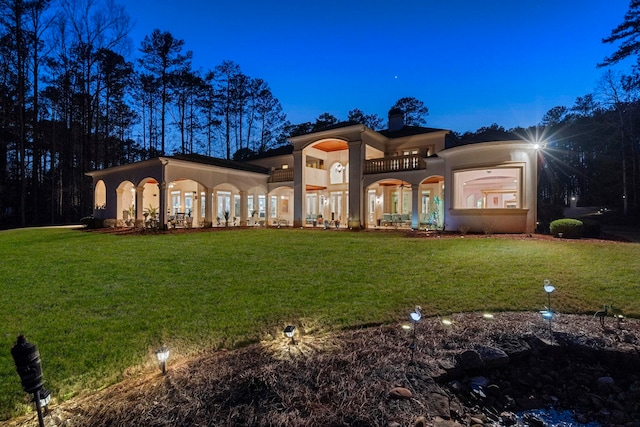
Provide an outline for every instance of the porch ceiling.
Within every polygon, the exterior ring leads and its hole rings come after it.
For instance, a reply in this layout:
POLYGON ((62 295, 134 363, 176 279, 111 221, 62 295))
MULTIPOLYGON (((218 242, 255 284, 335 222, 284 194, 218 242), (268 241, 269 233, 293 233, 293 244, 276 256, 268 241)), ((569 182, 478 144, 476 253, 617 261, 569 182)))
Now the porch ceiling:
POLYGON ((306 191, 314 191, 323 190, 327 188, 323 186, 307 185, 306 186, 306 191))
POLYGON ((329 152, 344 150, 348 150, 348 146, 346 142, 339 140, 327 140, 313 145, 314 149, 315 148, 322 151, 329 152))

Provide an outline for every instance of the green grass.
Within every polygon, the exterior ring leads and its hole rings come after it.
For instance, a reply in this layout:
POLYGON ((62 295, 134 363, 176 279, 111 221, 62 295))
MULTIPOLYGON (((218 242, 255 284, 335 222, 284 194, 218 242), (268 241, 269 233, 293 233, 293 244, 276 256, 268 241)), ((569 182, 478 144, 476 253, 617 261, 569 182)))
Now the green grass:
POLYGON ((486 310, 539 310, 547 301, 541 285, 547 277, 558 287, 552 298, 555 310, 585 314, 611 303, 633 316, 640 316, 639 261, 640 245, 553 240, 516 240, 489 238, 411 239, 400 233, 356 233, 313 230, 265 229, 160 235, 112 235, 65 229, 29 229, 0 232, 0 350, 0 410, 0 420, 25 412, 27 405, 9 350, 20 332, 40 348, 46 385, 60 400, 119 381, 128 370, 150 362, 154 350, 164 343, 170 346, 173 354, 187 354, 208 348, 229 348, 262 339, 267 333, 279 331, 286 323, 308 322, 330 330, 405 319, 417 303, 429 315, 486 310))

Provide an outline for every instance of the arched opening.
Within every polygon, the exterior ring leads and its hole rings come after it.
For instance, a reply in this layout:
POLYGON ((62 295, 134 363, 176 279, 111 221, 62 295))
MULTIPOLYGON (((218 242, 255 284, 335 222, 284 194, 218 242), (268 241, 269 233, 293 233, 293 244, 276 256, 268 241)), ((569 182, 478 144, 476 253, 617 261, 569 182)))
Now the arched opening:
POLYGON ((285 186, 272 190, 268 196, 268 224, 272 226, 292 226, 293 222, 294 192, 292 187, 285 186))
POLYGON ((444 178, 441 176, 432 176, 422 181, 420 185, 419 204, 420 202, 419 225, 420 228, 442 230, 445 224, 444 213, 444 178))
POLYGON ((410 228, 412 224, 412 214, 413 210, 412 195, 413 186, 405 180, 393 178, 379 181, 371 185, 367 189, 367 228, 385 227, 410 228))
POLYGON ((167 226, 173 228, 188 228, 200 226, 205 222, 207 208, 205 188, 196 181, 184 178, 180 178, 169 182, 167 186, 167 209, 166 216, 167 226))
POLYGON ((158 181, 153 178, 148 178, 141 181, 142 193, 142 206, 137 208, 137 215, 138 219, 142 214, 146 226, 157 227, 160 216, 160 190, 158 181))
POLYGON ((123 225, 132 226, 135 224, 136 214, 136 189, 134 185, 131 181, 122 181, 116 189, 117 197, 117 202, 116 219, 123 221, 123 225))
POLYGON ((402 228, 443 229, 444 223, 444 206, 443 199, 444 181, 442 176, 433 176, 423 180, 418 184, 412 184, 400 178, 390 178, 378 181, 367 187, 366 199, 365 199, 367 215, 366 227, 371 228, 383 228, 387 227, 402 228))
POLYGON ((302 205, 304 216, 304 226, 340 226, 340 224, 347 224, 348 212, 349 155, 347 142, 339 139, 325 139, 314 143, 306 147, 303 151, 303 161, 304 169, 303 180, 304 184, 302 205))
POLYGON ((106 186, 103 180, 99 180, 96 184, 94 191, 94 195, 95 209, 100 210, 106 209, 106 205, 107 201, 106 196, 106 186))

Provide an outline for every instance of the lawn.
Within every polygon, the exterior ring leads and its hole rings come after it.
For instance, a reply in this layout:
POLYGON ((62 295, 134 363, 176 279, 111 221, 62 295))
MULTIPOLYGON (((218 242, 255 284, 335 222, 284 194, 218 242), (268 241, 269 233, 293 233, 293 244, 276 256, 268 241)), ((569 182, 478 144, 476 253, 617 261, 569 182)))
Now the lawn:
POLYGON ((315 230, 263 229, 139 235, 117 235, 66 229, 31 229, 0 232, 1 277, 0 350, 0 420, 22 413, 28 408, 9 350, 20 332, 40 348, 46 385, 58 400, 107 386, 152 364, 153 351, 165 343, 171 348, 173 358, 212 348, 232 348, 276 334, 288 323, 330 330, 405 319, 417 303, 428 316, 467 311, 538 310, 547 302, 542 283, 548 277, 557 288, 553 296, 554 310, 570 313, 592 313, 604 304, 612 304, 631 316, 640 317, 640 289, 636 284, 640 273, 640 245, 586 241, 491 238, 408 238, 404 233, 344 232, 315 230))

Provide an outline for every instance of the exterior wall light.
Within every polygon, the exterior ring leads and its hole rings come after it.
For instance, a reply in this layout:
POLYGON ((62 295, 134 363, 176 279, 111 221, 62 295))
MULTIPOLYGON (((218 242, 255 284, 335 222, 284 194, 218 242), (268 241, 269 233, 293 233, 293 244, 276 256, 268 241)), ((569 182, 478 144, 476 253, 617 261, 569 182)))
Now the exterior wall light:
POLYGON ((166 361, 168 360, 170 352, 168 348, 164 346, 157 350, 156 352, 156 356, 160 365, 161 370, 163 375, 166 374, 166 361))
POLYGON ((285 336, 291 339, 291 344, 295 345, 296 343, 294 339, 295 331, 295 326, 291 325, 289 325, 285 327, 284 332, 285 336))
POLYGON ((24 335, 19 335, 16 340, 16 344, 12 347, 11 352, 16 366, 16 370, 21 379, 22 386, 24 391, 34 395, 33 400, 35 403, 40 427, 44 427, 44 422, 42 412, 42 407, 47 405, 50 401, 50 391, 43 389, 43 381, 40 354, 36 345, 28 343, 24 335))

